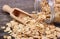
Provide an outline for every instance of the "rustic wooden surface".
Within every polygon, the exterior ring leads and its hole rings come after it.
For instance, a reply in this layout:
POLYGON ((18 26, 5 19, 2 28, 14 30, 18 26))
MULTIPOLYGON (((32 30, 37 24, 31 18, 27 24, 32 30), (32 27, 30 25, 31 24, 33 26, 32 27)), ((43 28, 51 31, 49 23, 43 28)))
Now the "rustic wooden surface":
POLYGON ((30 13, 34 10, 33 8, 34 0, 0 0, 0 26, 4 25, 11 20, 11 16, 10 18, 9 14, 5 13, 2 9, 3 5, 7 4, 8 5, 12 7, 16 7, 21 9, 30 13))

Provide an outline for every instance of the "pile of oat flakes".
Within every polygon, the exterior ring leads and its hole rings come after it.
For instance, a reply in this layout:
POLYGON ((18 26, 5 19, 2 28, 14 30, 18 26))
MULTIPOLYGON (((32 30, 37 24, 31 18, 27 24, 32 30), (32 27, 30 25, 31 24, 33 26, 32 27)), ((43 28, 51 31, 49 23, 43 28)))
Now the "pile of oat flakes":
MULTIPOLYGON (((48 24, 44 22, 44 19, 46 19, 46 14, 50 13, 49 5, 47 4, 46 0, 43 0, 44 3, 41 3, 42 8, 42 12, 41 12, 37 14, 36 13, 37 19, 33 19, 28 17, 24 17, 24 20, 26 20, 26 25, 24 25, 20 23, 15 20, 13 20, 6 24, 7 26, 5 30, 3 31, 6 32, 10 33, 11 36, 3 36, 5 37, 3 38, 12 39, 11 37, 12 36, 16 39, 56 39, 60 37, 60 28, 55 26, 54 24, 48 24)), ((56 0, 55 8, 55 12, 58 13, 59 11, 60 5, 58 5, 60 2, 59 0, 56 0)))

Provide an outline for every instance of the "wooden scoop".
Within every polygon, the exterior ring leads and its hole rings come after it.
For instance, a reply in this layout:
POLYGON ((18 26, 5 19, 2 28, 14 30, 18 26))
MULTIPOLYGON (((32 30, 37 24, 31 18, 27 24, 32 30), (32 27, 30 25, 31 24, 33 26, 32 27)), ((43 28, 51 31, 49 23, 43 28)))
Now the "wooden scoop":
POLYGON ((27 16, 31 18, 32 18, 34 17, 30 14, 20 9, 16 8, 11 8, 10 6, 6 5, 3 6, 3 11, 4 11, 9 13, 11 17, 24 24, 26 24, 26 23, 22 18, 27 16))

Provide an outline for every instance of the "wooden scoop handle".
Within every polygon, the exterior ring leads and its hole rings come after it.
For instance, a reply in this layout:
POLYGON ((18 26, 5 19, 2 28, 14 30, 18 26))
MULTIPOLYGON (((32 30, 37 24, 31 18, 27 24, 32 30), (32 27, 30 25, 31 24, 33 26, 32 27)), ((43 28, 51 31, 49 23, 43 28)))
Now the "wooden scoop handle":
POLYGON ((2 9, 4 9, 2 10, 9 13, 13 11, 13 8, 9 7, 11 6, 5 5, 4 5, 2 9))

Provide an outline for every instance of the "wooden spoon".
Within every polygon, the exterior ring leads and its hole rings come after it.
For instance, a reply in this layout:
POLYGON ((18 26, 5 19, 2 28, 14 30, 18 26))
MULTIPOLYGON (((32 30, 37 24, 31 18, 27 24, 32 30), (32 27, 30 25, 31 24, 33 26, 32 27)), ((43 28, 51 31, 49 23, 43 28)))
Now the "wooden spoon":
POLYGON ((34 18, 32 15, 20 9, 16 8, 11 8, 10 6, 6 5, 4 5, 2 9, 4 9, 2 10, 9 13, 11 17, 24 24, 25 25, 26 24, 25 20, 22 19, 22 18, 27 16, 31 18, 34 18))

